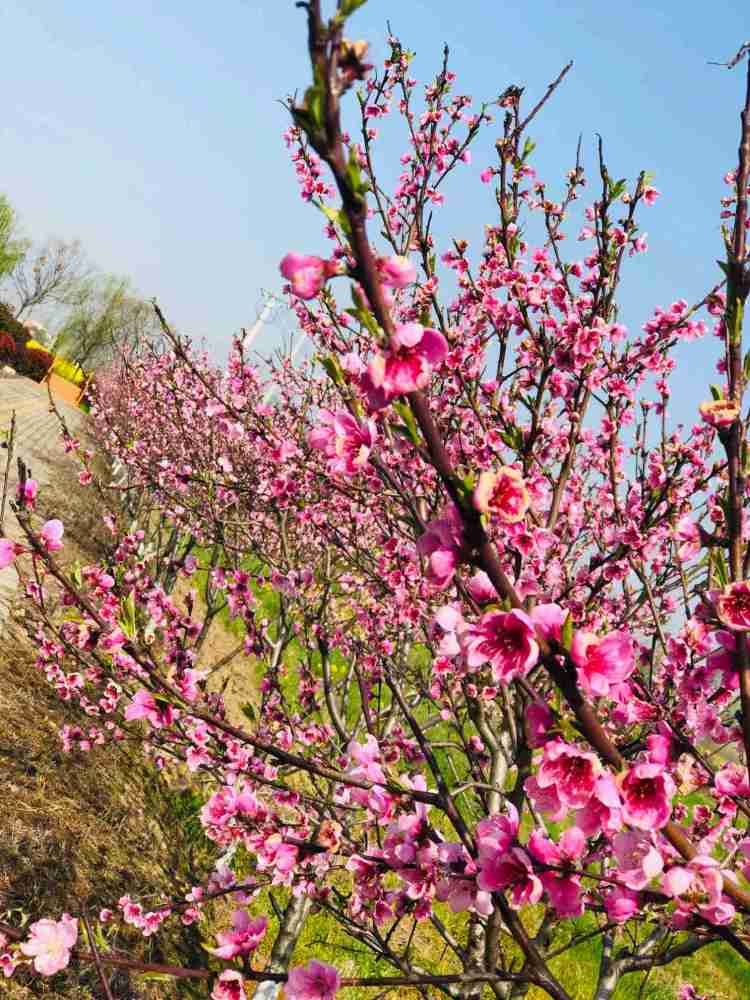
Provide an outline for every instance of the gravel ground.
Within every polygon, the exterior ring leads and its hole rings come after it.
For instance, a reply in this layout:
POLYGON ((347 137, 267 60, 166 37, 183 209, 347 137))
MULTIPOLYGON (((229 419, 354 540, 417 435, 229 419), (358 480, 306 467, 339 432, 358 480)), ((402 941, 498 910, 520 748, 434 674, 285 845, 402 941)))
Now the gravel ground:
MULTIPOLYGON (((17 457, 23 458, 42 491, 54 478, 60 464, 64 460, 57 417, 50 409, 46 387, 19 376, 0 377, 0 439, 4 442, 14 411, 16 418, 15 442, 9 478, 8 498, 14 496, 17 479, 17 457)), ((0 630, 3 626, 16 588, 16 573, 12 566, 0 571, 0 630)), ((81 427, 84 413, 69 404, 56 400, 56 404, 63 415, 71 432, 76 433, 81 427)), ((12 512, 6 509, 4 524, 4 534, 20 541, 21 535, 12 512)), ((0 492, 7 462, 7 451, 4 447, 0 452, 0 492)))

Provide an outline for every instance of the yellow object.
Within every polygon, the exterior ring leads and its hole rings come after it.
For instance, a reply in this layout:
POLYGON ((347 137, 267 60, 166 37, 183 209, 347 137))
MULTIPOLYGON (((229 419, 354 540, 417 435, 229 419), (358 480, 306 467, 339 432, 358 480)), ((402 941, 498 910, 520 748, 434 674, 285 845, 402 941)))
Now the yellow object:
MULTIPOLYGON (((83 385, 86 378, 86 374, 78 365, 60 356, 55 356, 51 370, 53 373, 77 386, 83 385)), ((48 348, 34 339, 30 339, 25 343, 26 348, 41 350, 49 352, 48 348)))

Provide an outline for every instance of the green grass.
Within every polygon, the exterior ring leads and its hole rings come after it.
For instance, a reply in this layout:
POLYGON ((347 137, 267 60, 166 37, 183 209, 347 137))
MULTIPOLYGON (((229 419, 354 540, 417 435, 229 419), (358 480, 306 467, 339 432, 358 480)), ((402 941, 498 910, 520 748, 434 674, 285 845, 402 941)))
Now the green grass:
MULTIPOLYGON (((729 1000, 750 995, 750 968, 725 944, 714 944, 689 957, 663 968, 625 976, 619 983, 613 1000, 676 1000, 680 986, 687 981, 712 1000, 729 1000)), ((333 963, 344 976, 394 975, 399 972, 349 935, 339 922, 326 910, 313 911, 297 943, 291 964, 298 965, 314 957, 333 963)), ((601 959, 601 940, 594 937, 552 959, 551 967, 574 1000, 591 1000, 601 959)), ((428 922, 415 925, 407 918, 395 933, 393 941, 403 948, 413 931, 413 956, 424 969, 438 974, 458 971, 456 961, 428 922)), ((294 639, 287 648, 280 673, 282 692, 292 712, 298 706, 299 672, 302 657, 311 655, 294 639)), ((269 932, 253 963, 256 968, 263 968, 279 925, 267 890, 255 899, 250 910, 269 918, 269 932)), ((577 922, 563 921, 555 928, 551 951, 562 947, 573 938, 595 928, 595 916, 587 914, 577 922)), ((258 600, 257 616, 273 620, 278 616, 279 597, 270 586, 252 587, 258 600)), ((435 911, 458 941, 465 937, 467 914, 454 914, 442 904, 435 904, 435 911)), ((429 676, 430 664, 426 648, 415 647, 410 656, 410 666, 424 677, 429 676)), ((245 634, 241 619, 233 619, 225 608, 216 624, 237 638, 245 634)), ((345 713, 349 726, 361 715, 360 691, 354 683, 345 713)), ((335 649, 331 655, 331 669, 334 681, 341 679, 348 669, 345 659, 335 649)), ((360 987, 343 990, 339 1000, 369 1000, 373 993, 360 987)), ((388 1000, 412 1000, 420 995, 415 989, 389 989, 388 1000)), ((249 859, 239 851, 235 866, 240 877, 251 872, 249 859)), ((344 871, 335 878, 336 888, 347 896, 350 889, 349 877, 344 871)), ((434 813, 432 820, 445 836, 452 837, 446 818, 434 813)), ((524 921, 534 933, 541 910, 524 913, 524 921)), ((287 888, 273 888, 274 899, 282 909, 288 898, 287 888)), ((263 567, 253 560, 241 567, 254 576, 263 576, 263 567)), ((447 723, 430 730, 436 740, 452 735, 447 723)), ((441 748, 436 753, 440 766, 449 773, 448 751, 441 748)), ((506 939, 503 944, 506 956, 520 958, 516 946, 506 939)), ((253 661, 255 690, 262 676, 263 663, 253 661)), ((419 718, 435 710, 426 702, 414 710, 419 718)), ((529 989, 528 1000, 541 1000, 546 995, 538 988, 529 989)), ((204 573, 208 563, 208 552, 196 553, 204 573)), ((558 836, 565 824, 550 824, 551 835, 558 836)), ((312 653, 311 662, 314 673, 319 672, 319 656, 312 653)), ((698 791, 686 801, 692 807, 702 800, 698 791)), ((215 928, 227 922, 228 912, 213 922, 215 928)), ((185 803, 189 813, 195 811, 197 799, 185 803)), ((528 817, 524 817, 523 832, 528 831, 528 817)), ((249 669, 246 659, 241 669, 249 669)), ((252 709, 247 713, 252 725, 252 709)), ((483 995, 490 1000, 490 989, 483 995)), ((625 946, 621 938, 617 948, 625 946)))

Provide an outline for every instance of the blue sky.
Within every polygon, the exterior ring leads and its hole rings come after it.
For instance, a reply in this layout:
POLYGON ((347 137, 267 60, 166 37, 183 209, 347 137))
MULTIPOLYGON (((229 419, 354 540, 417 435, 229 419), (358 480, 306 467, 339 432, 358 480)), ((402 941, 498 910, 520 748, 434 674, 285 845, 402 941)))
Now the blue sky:
MULTIPOLYGON (((168 0, 94 3, 90 0, 0 0, 0 84, 4 97, 0 128, 0 187, 17 207, 30 236, 78 237, 101 269, 130 275, 143 295, 156 295, 177 327, 223 353, 233 332, 255 319, 262 288, 280 289, 277 262, 289 248, 325 253, 320 215, 301 202, 280 135, 288 122, 278 99, 308 83, 303 16, 289 0, 199 2, 168 0)), ((720 177, 735 163, 742 76, 706 64, 730 56, 750 34, 750 9, 745 1, 604 4, 470 0, 371 0, 354 18, 351 34, 370 40, 376 58, 385 53, 386 20, 417 55, 413 74, 422 82, 434 74, 443 42, 449 42, 461 92, 492 99, 510 83, 523 84, 533 100, 569 58, 575 60, 574 70, 531 131, 539 145, 534 163, 553 189, 572 164, 578 134, 582 132, 586 164, 593 169, 594 133, 602 133, 612 174, 633 177, 641 167, 654 171, 663 197, 644 219, 652 253, 632 263, 625 292, 626 322, 636 329, 654 304, 700 297, 716 278, 715 258, 721 254, 717 202, 724 190, 720 177)), ((480 243, 483 223, 492 221, 492 193, 477 177, 491 159, 491 134, 471 164, 449 188, 438 231, 480 243)), ((706 382, 715 346, 690 346, 688 372, 679 390, 690 395, 706 382)), ((392 165, 404 142, 384 140, 380 152, 392 165)), ((273 348, 274 331, 266 332, 260 346, 273 348)))

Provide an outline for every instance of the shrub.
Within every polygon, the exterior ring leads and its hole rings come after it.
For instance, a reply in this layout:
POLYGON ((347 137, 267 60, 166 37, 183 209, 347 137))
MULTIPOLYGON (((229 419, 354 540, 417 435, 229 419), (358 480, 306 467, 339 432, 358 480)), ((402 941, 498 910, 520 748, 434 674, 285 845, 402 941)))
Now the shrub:
POLYGON ((5 332, 0 332, 0 364, 13 364, 16 359, 16 346, 15 342, 10 334, 5 332))
POLYGON ((65 358, 56 356, 54 361, 52 370, 56 375, 77 386, 82 386, 86 380, 86 376, 84 372, 79 366, 65 358))
POLYGON ((6 333, 12 338, 17 349, 24 347, 29 337, 28 330, 14 317, 12 312, 8 306, 4 303, 0 301, 0 332, 6 333))
POLYGON ((18 373, 39 382, 44 379, 53 364, 54 358, 49 352, 39 348, 29 348, 25 346, 18 351, 15 367, 18 373))

